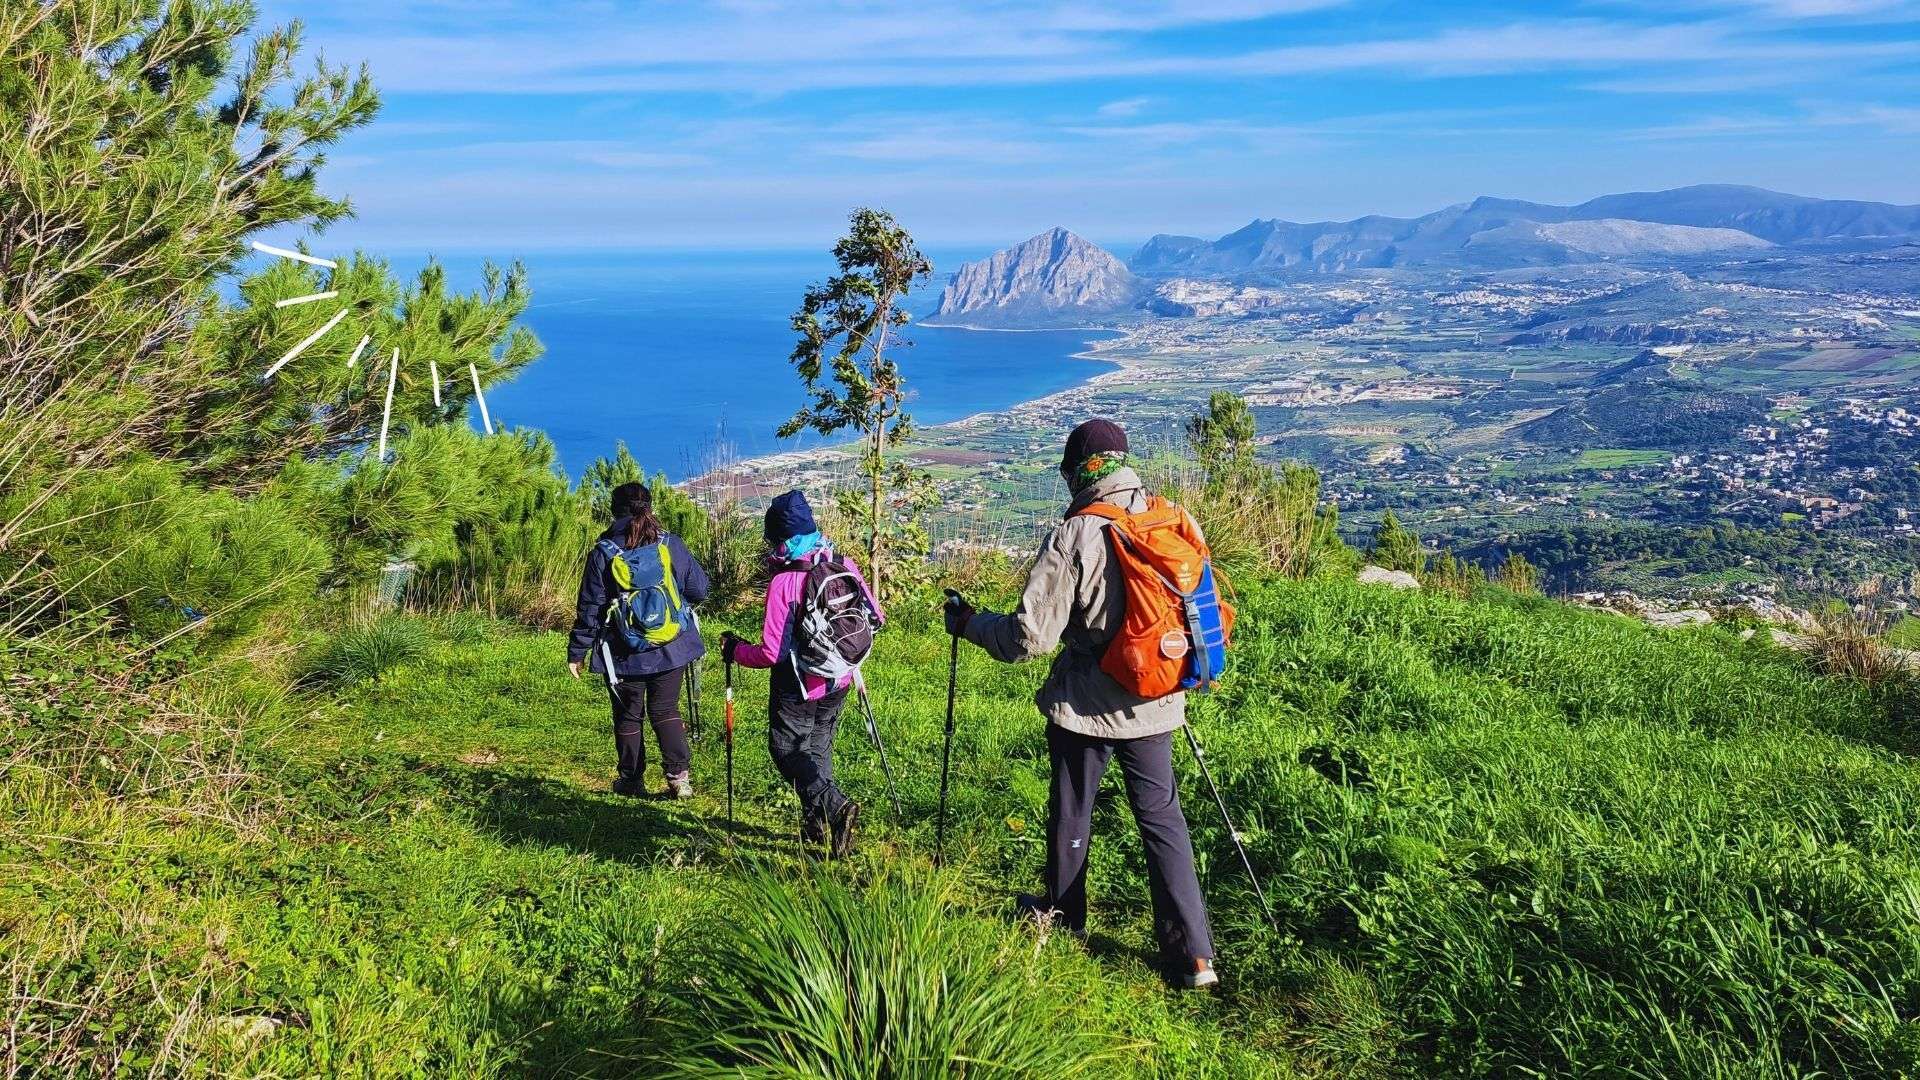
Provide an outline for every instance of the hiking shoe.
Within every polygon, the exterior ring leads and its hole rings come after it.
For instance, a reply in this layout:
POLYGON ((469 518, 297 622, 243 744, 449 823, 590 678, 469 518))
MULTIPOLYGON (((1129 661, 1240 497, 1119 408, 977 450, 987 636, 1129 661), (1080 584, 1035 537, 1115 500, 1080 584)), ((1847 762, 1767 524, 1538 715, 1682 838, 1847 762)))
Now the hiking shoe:
POLYGON ((822 844, 828 841, 828 826, 825 818, 806 817, 802 822, 800 835, 803 843, 812 844, 822 844))
POLYGON ((643 799, 646 795, 643 782, 640 777, 619 777, 611 785, 612 792, 618 795, 643 799))
POLYGON ((1209 989, 1218 986, 1219 976, 1210 958, 1193 958, 1191 969, 1183 974, 1182 981, 1184 988, 1192 990, 1209 989))
POLYGON ((854 836, 860 812, 860 805, 849 799, 831 820, 830 857, 837 860, 846 858, 852 851, 854 836))
POLYGON ((684 773, 667 777, 667 794, 673 799, 688 799, 693 797, 694 791, 690 776, 684 773))

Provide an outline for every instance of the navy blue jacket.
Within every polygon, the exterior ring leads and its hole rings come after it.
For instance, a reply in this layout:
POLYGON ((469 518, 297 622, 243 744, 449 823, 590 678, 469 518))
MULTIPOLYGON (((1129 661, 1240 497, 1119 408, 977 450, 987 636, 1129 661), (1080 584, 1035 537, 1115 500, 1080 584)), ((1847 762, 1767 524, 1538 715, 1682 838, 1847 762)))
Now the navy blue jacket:
MULTIPOLYGON (((607 553, 597 544, 588 552, 577 601, 576 616, 568 642, 568 661, 572 663, 590 660, 589 670, 604 675, 604 665, 598 642, 603 616, 614 594, 607 553)), ((704 643, 696 627, 690 622, 676 639, 664 645, 630 652, 620 635, 611 635, 608 642, 613 654, 616 673, 623 678, 648 676, 686 666, 704 656, 704 643)), ((666 532, 662 538, 669 548, 676 587, 683 602, 689 607, 706 599, 710 589, 709 578, 678 536, 666 532)), ((629 521, 624 518, 615 521, 600 537, 623 547, 629 521)))

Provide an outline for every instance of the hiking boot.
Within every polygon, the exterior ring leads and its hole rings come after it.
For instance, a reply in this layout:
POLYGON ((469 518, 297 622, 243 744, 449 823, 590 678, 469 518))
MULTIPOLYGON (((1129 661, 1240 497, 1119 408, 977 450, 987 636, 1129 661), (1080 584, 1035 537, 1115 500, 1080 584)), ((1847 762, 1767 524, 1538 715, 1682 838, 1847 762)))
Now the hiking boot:
POLYGON ((693 797, 694 791, 689 773, 676 774, 666 777, 667 795, 674 799, 688 799, 693 797))
POLYGON ((830 857, 837 860, 846 858, 851 852, 860 811, 859 805, 849 799, 831 820, 830 857))
POLYGON ((1185 989, 1196 990, 1209 989, 1218 986, 1219 976, 1210 958, 1193 958, 1191 970, 1182 974, 1182 983, 1185 989))
POLYGON ((611 785, 611 789, 614 794, 636 798, 644 798, 646 794, 642 779, 637 776, 624 776, 616 779, 611 785))
POLYGON ((803 819, 800 833, 802 842, 808 844, 822 844, 828 841, 828 825, 824 818, 807 817, 803 819))

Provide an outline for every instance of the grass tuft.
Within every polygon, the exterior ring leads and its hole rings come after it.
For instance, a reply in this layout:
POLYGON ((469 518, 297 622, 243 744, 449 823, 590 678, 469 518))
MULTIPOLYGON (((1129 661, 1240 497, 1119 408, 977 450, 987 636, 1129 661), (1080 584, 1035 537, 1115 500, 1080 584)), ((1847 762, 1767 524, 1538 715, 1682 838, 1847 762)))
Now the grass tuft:
POLYGON ((400 666, 419 659, 427 650, 430 640, 427 628, 419 618, 403 614, 393 613, 377 616, 349 627, 335 636, 314 659, 306 674, 309 681, 336 687, 376 681, 400 666))
POLYGON ((1870 685, 1876 685, 1906 674, 1905 665, 1876 635, 1866 623, 1851 614, 1820 618, 1811 634, 1811 653, 1815 667, 1823 675, 1854 678, 1870 685))
POLYGON ((705 1038, 668 1067, 681 1076, 876 1078, 930 1076, 1059 1077, 1106 1075, 1121 1044, 1092 1033, 1072 1016, 1084 993, 1049 973, 1031 936, 964 912, 952 884, 935 876, 893 871, 864 886, 851 885, 824 871, 787 877, 758 873, 732 887, 722 908, 732 913, 696 944, 687 965, 690 1019, 705 1038))

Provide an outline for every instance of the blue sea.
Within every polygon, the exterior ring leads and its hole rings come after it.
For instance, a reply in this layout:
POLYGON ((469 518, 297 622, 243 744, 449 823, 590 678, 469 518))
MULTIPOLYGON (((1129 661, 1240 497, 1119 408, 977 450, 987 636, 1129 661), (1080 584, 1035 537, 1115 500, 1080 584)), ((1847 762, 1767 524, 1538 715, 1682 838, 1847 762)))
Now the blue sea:
MULTIPOLYGON (((813 253, 591 253, 526 257, 534 298, 525 320, 546 346, 546 354, 511 383, 489 390, 487 401, 496 423, 541 428, 552 437, 570 476, 623 440, 645 468, 680 480, 709 468, 720 451, 740 459, 823 443, 810 433, 784 442, 773 433, 806 399, 788 358, 796 338, 788 323, 806 288, 834 270, 830 257, 813 253)), ((922 426, 1012 405, 1077 385, 1109 367, 1074 355, 1111 333, 1090 330, 1011 332, 913 326, 905 334, 913 344, 893 350, 915 395, 909 409, 922 426)), ((981 252, 934 258, 941 272, 910 304, 917 317, 931 309, 948 270, 981 252)), ((449 260, 450 285, 467 290, 478 278, 464 260, 449 260)))

